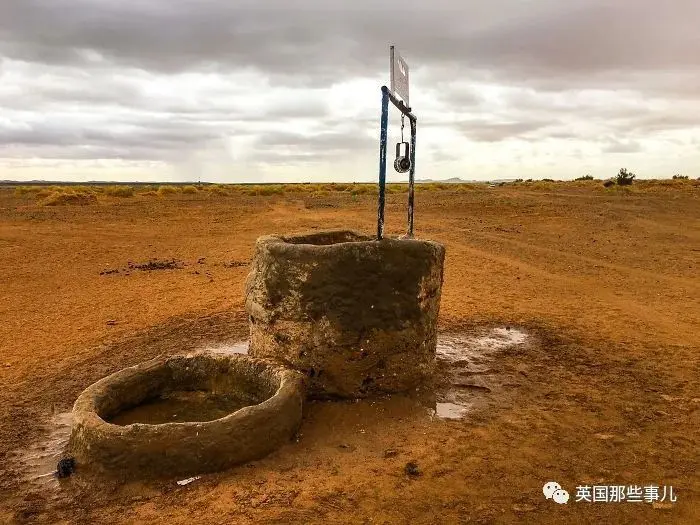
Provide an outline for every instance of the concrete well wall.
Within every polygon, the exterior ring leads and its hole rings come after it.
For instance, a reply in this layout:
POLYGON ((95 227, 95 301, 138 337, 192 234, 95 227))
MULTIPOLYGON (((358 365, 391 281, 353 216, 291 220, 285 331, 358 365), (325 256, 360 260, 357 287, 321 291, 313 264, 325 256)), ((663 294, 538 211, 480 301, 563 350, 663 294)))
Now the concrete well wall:
POLYGON ((247 281, 246 306, 250 321, 250 355, 274 360, 305 373, 308 377, 309 395, 319 397, 362 397, 387 392, 401 392, 414 388, 433 370, 445 251, 440 243, 413 239, 386 239, 379 241, 352 231, 329 231, 296 236, 268 236, 258 239, 252 269, 247 281))

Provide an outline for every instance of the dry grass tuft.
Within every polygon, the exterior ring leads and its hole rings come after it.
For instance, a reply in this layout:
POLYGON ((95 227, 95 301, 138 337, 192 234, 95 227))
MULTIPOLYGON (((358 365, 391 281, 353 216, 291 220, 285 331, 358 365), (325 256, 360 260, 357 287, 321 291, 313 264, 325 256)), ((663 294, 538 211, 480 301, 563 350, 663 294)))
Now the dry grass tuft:
POLYGON ((104 188, 103 193, 108 196, 113 197, 127 198, 134 196, 134 188, 130 186, 120 186, 111 186, 104 188))
POLYGON ((175 186, 165 185, 160 185, 157 191, 157 194, 162 197, 164 196, 178 194, 176 193, 180 193, 181 189, 179 187, 175 186))
POLYGON ((43 206, 83 205, 97 204, 97 199, 96 195, 92 193, 76 192, 69 192, 65 193, 59 192, 53 192, 38 203, 43 206))

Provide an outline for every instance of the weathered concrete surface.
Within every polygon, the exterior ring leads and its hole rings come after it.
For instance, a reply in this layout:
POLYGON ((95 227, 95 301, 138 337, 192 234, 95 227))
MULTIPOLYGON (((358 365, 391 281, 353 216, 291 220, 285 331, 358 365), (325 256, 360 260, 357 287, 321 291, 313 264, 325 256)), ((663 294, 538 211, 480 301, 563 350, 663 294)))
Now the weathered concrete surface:
POLYGON ((301 421, 304 392, 304 377, 300 374, 261 360, 242 355, 216 356, 206 353, 157 359, 122 370, 99 381, 84 391, 74 404, 70 449, 78 462, 121 477, 152 477, 181 476, 214 471, 262 457, 292 438, 301 421), (247 397, 251 404, 223 418, 204 422, 116 425, 106 421, 116 414, 165 392, 202 390, 247 397))
POLYGON ((250 318, 250 355, 276 360, 309 376, 309 393, 313 396, 362 397, 379 393, 405 391, 415 387, 433 371, 445 250, 443 246, 434 242, 411 239, 385 239, 381 241, 350 231, 333 231, 294 236, 268 236, 258 239, 252 269, 247 281, 246 308, 250 318))

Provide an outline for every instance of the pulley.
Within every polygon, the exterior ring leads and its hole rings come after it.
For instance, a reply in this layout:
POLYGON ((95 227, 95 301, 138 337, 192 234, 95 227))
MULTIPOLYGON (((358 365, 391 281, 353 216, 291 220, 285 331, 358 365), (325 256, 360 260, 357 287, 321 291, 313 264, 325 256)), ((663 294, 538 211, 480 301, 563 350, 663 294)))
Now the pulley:
POLYGON ((410 147, 408 142, 400 142, 396 144, 396 158, 394 162, 394 167, 397 172, 401 173, 405 173, 409 171, 411 167, 410 154, 410 147), (402 145, 404 147, 404 151, 402 155, 402 145))
POLYGON ((402 114, 401 119, 401 142, 397 143, 396 148, 396 158, 394 162, 394 167, 397 172, 401 173, 405 173, 409 171, 411 167, 409 148, 410 148, 409 143, 404 141, 405 114, 402 114), (401 148, 402 144, 405 148, 404 155, 401 155, 401 148))

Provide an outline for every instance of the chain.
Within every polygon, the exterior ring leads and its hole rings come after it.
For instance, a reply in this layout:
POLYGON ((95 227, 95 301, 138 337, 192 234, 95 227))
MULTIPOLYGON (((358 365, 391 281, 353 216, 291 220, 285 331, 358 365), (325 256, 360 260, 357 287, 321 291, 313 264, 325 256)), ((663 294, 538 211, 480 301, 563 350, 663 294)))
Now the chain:
POLYGON ((401 142, 404 142, 404 136, 405 118, 405 114, 402 113, 401 120, 401 142))

